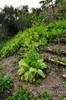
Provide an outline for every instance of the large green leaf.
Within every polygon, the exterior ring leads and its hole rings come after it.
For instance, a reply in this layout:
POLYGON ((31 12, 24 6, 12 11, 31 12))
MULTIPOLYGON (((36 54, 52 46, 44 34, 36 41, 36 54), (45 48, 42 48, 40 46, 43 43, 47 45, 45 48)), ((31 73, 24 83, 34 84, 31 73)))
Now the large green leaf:
POLYGON ((37 69, 36 68, 32 68, 32 67, 28 70, 33 73, 33 72, 36 73, 37 71, 37 69))
POLYGON ((38 69, 37 72, 38 74, 44 78, 45 78, 45 75, 42 70, 38 69))
POLYGON ((40 59, 38 60, 37 61, 39 65, 41 70, 42 69, 47 68, 47 66, 43 61, 43 59, 40 59))
POLYGON ((22 59, 21 61, 20 59, 19 65, 20 67, 25 66, 23 67, 28 67, 28 64, 22 59))
POLYGON ((18 74, 21 75, 25 73, 25 69, 23 67, 18 70, 18 74))
POLYGON ((24 79, 27 81, 29 78, 29 71, 28 71, 24 73, 24 79))

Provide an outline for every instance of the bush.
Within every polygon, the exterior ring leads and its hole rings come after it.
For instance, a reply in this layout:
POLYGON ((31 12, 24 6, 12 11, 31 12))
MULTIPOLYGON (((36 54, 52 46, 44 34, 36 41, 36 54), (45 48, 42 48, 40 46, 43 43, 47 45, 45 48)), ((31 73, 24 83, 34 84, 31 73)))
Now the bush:
POLYGON ((52 23, 50 23, 47 27, 47 28, 46 34, 48 35, 46 35, 48 39, 50 39, 58 37, 63 35, 66 31, 66 21, 62 20, 64 21, 60 21, 52 23))

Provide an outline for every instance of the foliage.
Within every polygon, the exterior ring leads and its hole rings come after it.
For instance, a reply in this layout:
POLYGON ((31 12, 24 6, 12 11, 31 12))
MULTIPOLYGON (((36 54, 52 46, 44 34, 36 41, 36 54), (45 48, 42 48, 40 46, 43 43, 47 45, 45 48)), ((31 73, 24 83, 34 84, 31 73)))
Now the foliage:
POLYGON ((6 42, 6 40, 4 41, 0 41, 0 49, 2 49, 2 48, 6 42))
POLYGON ((46 27, 42 25, 38 26, 35 26, 35 24, 33 27, 24 32, 23 37, 23 42, 25 45, 25 46, 29 47, 31 45, 37 46, 40 45, 46 45, 47 43, 47 41, 45 37, 44 36, 44 30, 47 30, 43 27, 46 27), (29 38, 28 39, 28 37, 29 37, 29 38))
POLYGON ((7 42, 5 44, 1 50, 0 51, 0 59, 8 56, 14 53, 22 46, 22 47, 25 46, 23 47, 28 47, 28 48, 33 45, 33 46, 46 45, 47 44, 47 40, 53 38, 57 38, 55 37, 62 36, 66 31, 66 21, 65 21, 61 20, 63 21, 59 21, 57 22, 51 23, 48 25, 44 25, 42 24, 38 26, 39 25, 35 25, 31 28, 30 28, 23 32, 19 32, 16 36, 7 42))
POLYGON ((65 26, 66 22, 66 21, 63 20, 63 21, 54 22, 49 24, 47 27, 47 29, 46 34, 47 38, 52 39, 50 38, 55 38, 63 35, 66 31, 66 24, 65 26))
POLYGON ((4 44, 4 45, 0 52, 0 58, 3 58, 9 56, 9 55, 15 53, 13 52, 17 51, 20 45, 21 43, 22 45, 22 40, 21 42, 22 38, 20 36, 20 34, 17 35, 12 39, 6 42, 6 44, 4 44))
POLYGON ((27 93, 25 89, 20 89, 18 90, 14 93, 12 93, 14 94, 6 99, 7 100, 34 100, 36 99, 28 94, 30 93, 27 93))
POLYGON ((43 78, 45 78, 45 72, 42 71, 45 70, 47 67, 45 63, 43 63, 43 59, 41 59, 38 53, 35 48, 32 49, 30 49, 27 53, 24 58, 20 60, 19 64, 19 68, 18 72, 21 77, 22 80, 35 81, 35 79, 39 77, 40 76, 43 78))
POLYGON ((48 93, 47 92, 43 92, 45 93, 41 93, 39 96, 39 99, 37 100, 50 100, 50 97, 48 93))
POLYGON ((0 76, 0 93, 4 92, 12 88, 12 79, 10 77, 6 76, 2 76, 1 78, 0 76))
POLYGON ((44 16, 43 18, 43 22, 50 23, 48 22, 53 22, 55 20, 54 16, 55 18, 54 13, 54 5, 53 0, 44 0, 40 1, 40 4, 43 4, 41 6, 42 12, 40 14, 41 17, 44 16))
POLYGON ((10 7, 6 6, 2 9, 1 8, 0 15, 0 29, 1 31, 1 27, 2 25, 2 29, 3 29, 0 35, 0 39, 2 35, 2 39, 3 38, 6 36, 7 39, 8 36, 7 35, 12 36, 16 34, 16 33, 20 31, 24 31, 26 29, 30 27, 32 27, 32 25, 38 23, 36 24, 40 24, 46 22, 51 22, 59 20, 66 19, 66 0, 55 0, 55 2, 52 1, 54 0, 42 0, 41 2, 40 0, 41 6, 40 8, 33 8, 31 13, 30 13, 27 5, 21 6, 19 8, 15 8, 11 6, 10 7))
POLYGON ((23 12, 18 15, 19 19, 17 21, 17 26, 19 31, 24 31, 26 29, 31 27, 32 26, 32 22, 31 19, 32 21, 31 14, 26 12, 27 13, 23 12))
POLYGON ((8 100, 50 100, 50 97, 48 93, 46 92, 39 94, 37 98, 36 99, 33 95, 32 97, 31 94, 26 91, 26 89, 21 88, 19 89, 15 92, 11 95, 13 96, 9 96, 9 97, 5 99, 8 100))
POLYGON ((55 8, 54 6, 55 12, 56 20, 61 19, 59 20, 66 19, 66 0, 56 0, 55 3, 55 8))
POLYGON ((15 7, 9 6, 11 7, 6 6, 1 10, 0 15, 1 15, 0 18, 2 17, 2 20, 0 20, 0 24, 3 26, 0 28, 3 28, 2 32, 3 30, 2 35, 3 33, 3 31, 6 38, 8 34, 10 36, 11 36, 17 33, 18 31, 16 19, 17 18, 16 13, 17 13, 15 9, 13 8, 15 7))
MULTIPOLYGON (((39 35, 40 37, 40 34, 37 34, 41 32, 41 30, 43 30, 43 27, 36 26, 35 30, 34 27, 23 32, 19 32, 16 36, 6 43, 0 51, 0 58, 3 58, 8 56, 14 53, 22 46, 23 46, 26 47, 24 46, 30 47, 28 46, 33 45, 40 44, 38 43, 42 44, 46 44, 47 43, 45 37, 44 39, 43 34, 40 39, 39 35), (35 39, 36 36, 36 41, 35 39), (38 31, 38 32, 37 33, 37 31, 38 31), (38 37, 39 37, 39 38, 38 39, 38 37), (39 40, 39 43, 38 42, 39 40)), ((41 34, 42 34, 43 33, 41 33, 41 34)))
POLYGON ((10 6, 6 6, 1 10, 0 15, 0 25, 1 23, 0 30, 3 30, 1 31, 3 32, 0 31, 1 35, 0 33, 0 37, 8 39, 6 38, 9 37, 10 35, 10 37, 15 35, 16 33, 17 35, 17 32, 25 30, 27 28, 31 27, 32 25, 32 20, 31 22, 32 18, 32 17, 28 10, 28 6, 24 6, 20 8, 22 9, 16 8, 15 8, 12 6, 8 7, 10 6))

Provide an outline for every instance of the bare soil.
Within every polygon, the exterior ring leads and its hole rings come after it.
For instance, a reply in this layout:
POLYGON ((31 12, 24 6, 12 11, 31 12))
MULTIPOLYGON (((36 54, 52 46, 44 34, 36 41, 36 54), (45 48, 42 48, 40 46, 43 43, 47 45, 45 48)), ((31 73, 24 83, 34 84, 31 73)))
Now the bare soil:
POLYGON ((59 68, 61 69, 57 68, 54 64, 48 64, 48 67, 49 65, 51 69, 49 71, 46 78, 45 79, 41 79, 41 83, 39 84, 31 83, 23 81, 21 81, 17 73, 18 65, 18 59, 17 58, 19 57, 13 56, 6 58, 1 61, 0 62, 0 66, 1 64, 4 68, 2 69, 4 69, 4 73, 9 76, 12 77, 13 77, 14 81, 13 79, 14 83, 14 88, 15 90, 20 87, 22 86, 27 88, 30 93, 36 97, 37 97, 38 93, 46 91, 51 95, 52 100, 57 100, 58 96, 63 94, 66 93, 66 85, 65 85, 63 77, 62 78, 63 70, 65 70, 66 72, 66 68, 59 68))

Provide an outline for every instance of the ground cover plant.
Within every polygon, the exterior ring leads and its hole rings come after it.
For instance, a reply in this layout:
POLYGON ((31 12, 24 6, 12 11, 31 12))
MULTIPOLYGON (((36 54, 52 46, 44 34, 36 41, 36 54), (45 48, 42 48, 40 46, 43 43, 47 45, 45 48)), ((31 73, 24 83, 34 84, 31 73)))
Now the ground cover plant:
POLYGON ((25 89, 20 89, 18 90, 11 95, 13 96, 9 96, 8 98, 5 99, 8 100, 35 100, 35 98, 28 93, 25 89))
POLYGON ((0 93, 2 93, 6 91, 7 91, 12 88, 13 84, 12 83, 12 79, 10 77, 6 76, 1 76, 0 79, 0 93))
POLYGON ((40 93, 39 96, 38 100, 50 100, 50 95, 46 92, 42 92, 44 93, 40 93))
POLYGON ((17 100, 15 99, 20 100, 50 100, 50 97, 48 93, 46 92, 42 92, 44 93, 39 94, 37 98, 33 96, 29 93, 28 93, 26 89, 21 88, 19 89, 15 92, 11 95, 13 96, 9 96, 9 97, 5 99, 8 100, 17 100))

